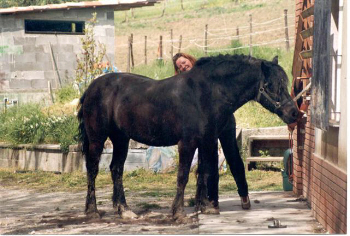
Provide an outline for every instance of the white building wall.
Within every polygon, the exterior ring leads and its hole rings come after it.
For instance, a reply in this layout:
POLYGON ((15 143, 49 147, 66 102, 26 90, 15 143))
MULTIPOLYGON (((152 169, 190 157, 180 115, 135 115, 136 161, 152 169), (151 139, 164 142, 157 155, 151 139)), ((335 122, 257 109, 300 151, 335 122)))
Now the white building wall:
POLYGON ((92 13, 97 11, 97 23, 95 27, 95 34, 97 40, 106 45, 108 58, 113 65, 114 63, 114 34, 115 30, 114 25, 114 9, 106 7, 100 8, 93 8, 62 10, 53 10, 41 12, 37 12, 19 13, 7 15, 0 15, 0 107, 4 98, 17 99, 21 102, 32 100, 38 100, 47 99, 48 81, 50 81, 54 89, 58 87, 56 73, 52 62, 50 44, 51 44, 59 75, 63 83, 71 82, 74 80, 76 64, 76 56, 82 52, 80 39, 84 35, 52 34, 27 34, 24 30, 24 19, 56 20, 86 21, 92 18, 92 13))

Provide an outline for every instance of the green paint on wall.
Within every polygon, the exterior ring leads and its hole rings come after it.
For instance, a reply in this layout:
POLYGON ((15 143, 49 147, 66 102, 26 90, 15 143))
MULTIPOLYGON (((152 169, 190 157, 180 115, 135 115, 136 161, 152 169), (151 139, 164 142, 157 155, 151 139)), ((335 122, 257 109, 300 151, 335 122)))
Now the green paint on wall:
POLYGON ((12 46, 4 45, 0 45, 0 53, 1 57, 3 55, 12 54, 16 54, 18 55, 23 54, 23 47, 19 45, 20 46, 12 46))

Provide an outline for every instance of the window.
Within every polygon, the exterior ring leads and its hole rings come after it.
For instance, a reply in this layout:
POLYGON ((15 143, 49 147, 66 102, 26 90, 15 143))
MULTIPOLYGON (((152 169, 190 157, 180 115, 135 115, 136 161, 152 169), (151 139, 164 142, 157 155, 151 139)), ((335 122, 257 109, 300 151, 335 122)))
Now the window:
POLYGON ((332 45, 331 46, 331 63, 332 63, 331 67, 332 69, 331 74, 329 91, 330 99, 329 109, 330 115, 329 120, 329 124, 336 127, 339 126, 341 113, 340 101, 341 100, 340 93, 341 89, 340 85, 342 60, 342 29, 339 29, 343 25, 339 25, 339 14, 342 10, 340 12, 339 5, 339 1, 335 0, 337 1, 332 1, 332 8, 331 21, 330 32, 332 45))
POLYGON ((25 33, 32 33, 53 34, 84 34, 85 22, 79 21, 66 21, 46 20, 25 20, 25 33))

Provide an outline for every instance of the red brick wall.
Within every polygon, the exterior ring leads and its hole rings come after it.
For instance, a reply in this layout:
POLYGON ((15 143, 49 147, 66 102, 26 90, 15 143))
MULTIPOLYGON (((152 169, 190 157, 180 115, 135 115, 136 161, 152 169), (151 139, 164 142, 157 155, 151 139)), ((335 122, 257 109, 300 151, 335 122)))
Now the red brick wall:
POLYGON ((293 189, 294 193, 298 195, 302 195, 309 199, 311 189, 310 186, 312 179, 312 173, 311 165, 312 167, 311 155, 314 151, 314 129, 310 122, 309 110, 308 112, 308 116, 299 121, 297 127, 293 133, 293 189))
POLYGON ((313 164, 313 176, 311 201, 311 205, 315 218, 331 233, 341 233, 346 234, 347 232, 347 175, 343 172, 333 165, 314 154, 312 155, 313 164))
MULTIPOLYGON (((316 219, 321 223, 328 232, 333 234, 336 233, 347 234, 347 174, 339 169, 335 164, 332 164, 323 157, 318 156, 314 153, 315 145, 315 130, 310 121, 310 110, 308 109, 304 118, 298 122, 297 126, 293 133, 293 190, 297 197, 301 195, 306 198, 316 219)), ((297 77, 301 76, 309 78, 311 75, 310 71, 312 67, 311 59, 304 59, 300 74, 297 70, 293 76, 293 82, 297 82, 297 77)), ((314 0, 296 0, 296 22, 299 18, 299 14, 304 10, 314 4, 314 0)), ((313 41, 312 37, 303 41, 302 50, 311 50, 313 41)), ((313 16, 303 20, 304 26, 302 30, 307 28, 313 25, 313 16)), ((307 106, 308 102, 304 98, 303 104, 307 106)))
POLYGON ((293 190, 295 194, 304 196, 310 205, 314 216, 325 228, 328 232, 333 234, 336 233, 347 234, 347 174, 342 171, 333 164, 314 154, 315 140, 314 133, 314 128, 310 121, 310 112, 309 110, 304 120, 298 123, 298 127, 294 130, 293 135, 293 190))

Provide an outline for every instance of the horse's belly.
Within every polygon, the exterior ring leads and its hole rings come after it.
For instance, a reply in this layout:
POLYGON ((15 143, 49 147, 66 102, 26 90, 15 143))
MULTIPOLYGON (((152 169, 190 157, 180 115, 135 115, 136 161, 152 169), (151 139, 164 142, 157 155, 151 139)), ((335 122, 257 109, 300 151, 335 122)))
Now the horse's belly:
POLYGON ((160 137, 147 137, 136 135, 137 136, 131 135, 130 138, 138 142, 151 146, 172 146, 177 144, 179 140, 178 138, 160 137))
POLYGON ((177 144, 181 136, 182 129, 181 128, 181 120, 176 116, 172 110, 166 109, 160 109, 149 103, 140 103, 134 106, 131 105, 127 106, 123 104, 115 113, 115 120, 117 127, 130 137, 132 139, 138 142, 154 146, 168 146, 177 144))
POLYGON ((129 128, 128 136, 138 142, 143 143, 147 145, 154 146, 169 146, 177 144, 180 138, 180 136, 176 131, 176 129, 174 125, 155 124, 151 125, 152 124, 145 125, 135 124, 130 130, 129 128))

